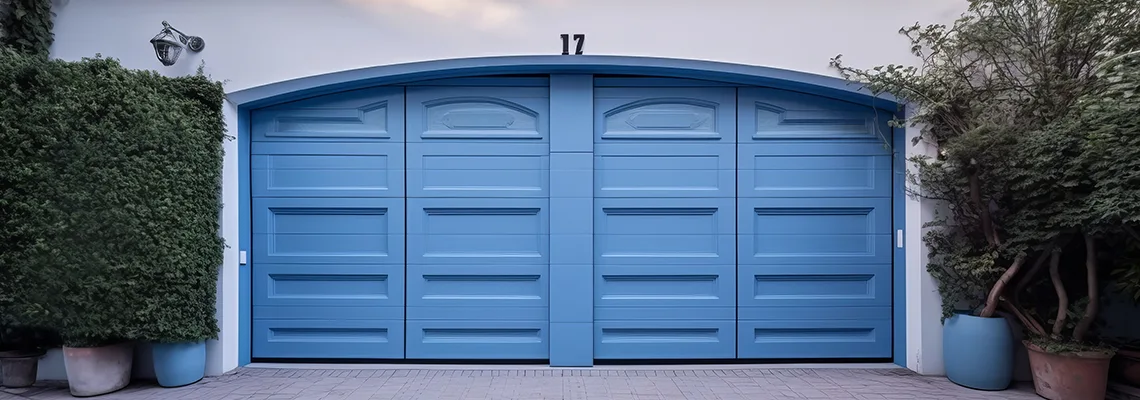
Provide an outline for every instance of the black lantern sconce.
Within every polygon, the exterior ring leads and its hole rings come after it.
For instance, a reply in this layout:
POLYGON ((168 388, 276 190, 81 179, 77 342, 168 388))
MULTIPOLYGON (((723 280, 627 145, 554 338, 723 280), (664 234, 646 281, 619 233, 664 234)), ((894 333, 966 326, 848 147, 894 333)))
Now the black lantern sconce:
POLYGON ((162 64, 166 66, 174 65, 181 54, 184 46, 193 52, 199 52, 204 48, 205 44, 204 40, 200 37, 186 35, 171 26, 167 21, 162 21, 163 28, 150 42, 153 46, 157 57, 162 64))

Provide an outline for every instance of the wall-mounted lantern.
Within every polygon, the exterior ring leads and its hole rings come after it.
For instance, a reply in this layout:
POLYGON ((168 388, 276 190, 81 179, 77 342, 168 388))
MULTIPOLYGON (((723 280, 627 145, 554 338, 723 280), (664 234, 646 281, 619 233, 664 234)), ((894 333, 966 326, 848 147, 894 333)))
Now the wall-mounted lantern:
POLYGON ((174 65, 182 52, 184 46, 193 52, 199 52, 204 48, 205 42, 201 37, 185 35, 180 31, 172 27, 167 21, 162 21, 163 29, 153 38, 150 41, 154 48, 157 57, 162 64, 166 66, 174 65))

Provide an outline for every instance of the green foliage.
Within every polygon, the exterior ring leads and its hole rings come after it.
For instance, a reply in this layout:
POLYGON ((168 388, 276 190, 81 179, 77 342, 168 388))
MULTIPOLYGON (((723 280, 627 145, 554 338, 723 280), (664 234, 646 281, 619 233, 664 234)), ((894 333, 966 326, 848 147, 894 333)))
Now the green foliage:
POLYGON ((224 245, 218 235, 224 131, 221 107, 225 95, 220 84, 201 75, 171 78, 153 72, 128 70, 112 59, 94 58, 72 63, 32 56, 0 59, 0 244, 0 264, 12 291, 8 307, 19 324, 54 328, 69 346, 86 346, 131 339, 168 342, 196 341, 216 337, 215 303, 217 275, 224 245))
MULTIPOLYGON (((1136 58, 1121 55, 1140 49, 1140 0, 970 0, 967 12, 951 25, 915 25, 899 30, 911 40, 911 51, 920 61, 918 66, 886 65, 864 70, 843 65, 840 55, 831 62, 844 78, 858 82, 874 93, 890 92, 905 102, 911 110, 910 124, 923 127, 918 138, 937 146, 938 157, 912 157, 917 172, 908 175, 909 193, 942 205, 924 238, 930 252, 929 271, 938 281, 946 318, 955 308, 985 308, 984 316, 1002 304, 1025 322, 1051 301, 1042 295, 1044 304, 1020 305, 1019 292, 1009 293, 1008 288, 1032 290, 1042 268, 1027 266, 1040 255, 1065 245, 1081 235, 1105 238, 1128 231, 1140 216, 1140 136, 1137 132, 1136 86, 1126 72, 1136 58)), ((1112 258, 1125 251, 1128 245, 1103 252, 1112 258)), ((1081 267, 1084 260, 1068 263, 1081 267)))
POLYGON ((53 16, 51 0, 0 0, 0 47, 6 47, 20 54, 47 57, 54 39, 53 28, 53 16))

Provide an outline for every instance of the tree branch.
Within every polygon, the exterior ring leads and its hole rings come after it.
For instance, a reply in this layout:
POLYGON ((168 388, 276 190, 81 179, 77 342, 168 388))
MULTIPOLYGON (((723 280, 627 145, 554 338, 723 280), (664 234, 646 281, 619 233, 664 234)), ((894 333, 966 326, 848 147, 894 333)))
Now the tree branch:
POLYGON ((1059 273, 1060 256, 1061 252, 1060 248, 1055 248, 1052 252, 1049 271, 1052 283, 1058 297, 1058 311, 1052 329, 1052 335, 1055 339, 1059 339, 1066 322, 1069 300, 1059 273))
POLYGON ((999 300, 1006 287, 1012 279, 1019 272, 1027 257, 1025 253, 1020 253, 1016 258, 1013 263, 1003 274, 995 284, 988 295, 984 309, 979 316, 985 318, 993 317, 999 305, 999 300))
POLYGON ((1025 328, 1035 335, 1040 336, 1047 336, 1045 329, 1037 321, 1021 311, 1017 306, 1007 301, 1002 301, 1002 305, 1018 319, 1025 328))
POLYGON ((1050 251, 1045 251, 1040 254, 1030 270, 1026 273, 1020 276, 1018 283, 1015 287, 1012 299, 1012 306, 1016 307, 1020 307, 1020 297, 1034 277, 1038 275, 1044 266, 1046 261, 1049 259, 1050 251))
POLYGON ((1136 240, 1140 241, 1140 234, 1130 226, 1124 223, 1123 228, 1123 229, 1136 240))
POLYGON ((1098 270, 1095 239, 1090 235, 1086 233, 1084 236, 1086 248, 1086 259, 1087 281, 1089 301, 1084 315, 1078 323, 1074 330, 1073 339, 1078 342, 1083 342, 1087 334, 1099 311, 1099 286, 1097 277, 1098 270))
MULTIPOLYGON (((983 202, 981 191, 981 185, 980 180, 976 172, 971 172, 969 175, 970 198, 976 208, 977 208, 981 223, 981 228, 986 239, 991 245, 996 246, 1000 245, 996 232, 994 231, 988 205, 983 202)), ((996 309, 996 303, 993 307, 996 309)))

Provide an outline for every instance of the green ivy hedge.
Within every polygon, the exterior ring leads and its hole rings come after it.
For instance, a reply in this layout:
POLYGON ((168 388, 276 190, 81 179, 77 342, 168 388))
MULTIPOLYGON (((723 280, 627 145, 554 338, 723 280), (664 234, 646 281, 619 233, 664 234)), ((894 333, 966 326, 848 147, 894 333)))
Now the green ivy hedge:
POLYGON ((198 341, 218 336, 215 315, 216 282, 224 245, 219 233, 221 178, 225 129, 221 108, 224 97, 222 85, 203 76, 172 77, 124 68, 116 60, 97 57, 71 62, 32 56, 11 56, 0 58, 0 264, 8 311, 18 324, 53 328, 69 346, 91 346, 123 340, 166 342, 198 341))

